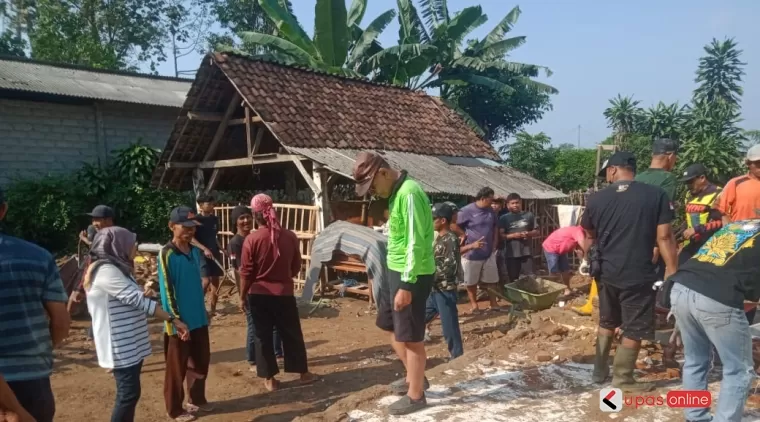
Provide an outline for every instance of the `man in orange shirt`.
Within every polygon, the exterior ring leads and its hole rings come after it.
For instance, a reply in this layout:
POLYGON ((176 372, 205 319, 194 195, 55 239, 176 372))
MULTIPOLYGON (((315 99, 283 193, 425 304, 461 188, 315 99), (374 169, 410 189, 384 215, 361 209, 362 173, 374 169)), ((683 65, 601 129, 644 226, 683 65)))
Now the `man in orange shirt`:
POLYGON ((755 145, 748 150, 745 162, 749 169, 748 173, 730 180, 724 188, 719 200, 718 208, 724 215, 723 220, 725 224, 740 220, 760 218, 760 145, 755 145))
MULTIPOLYGON (((723 224, 725 225, 735 221, 760 218, 760 145, 755 145, 747 151, 745 162, 748 167, 748 174, 731 179, 726 185, 719 198, 718 210, 723 213, 723 224)), ((753 323, 756 311, 756 305, 745 304, 744 309, 751 325, 753 323)))

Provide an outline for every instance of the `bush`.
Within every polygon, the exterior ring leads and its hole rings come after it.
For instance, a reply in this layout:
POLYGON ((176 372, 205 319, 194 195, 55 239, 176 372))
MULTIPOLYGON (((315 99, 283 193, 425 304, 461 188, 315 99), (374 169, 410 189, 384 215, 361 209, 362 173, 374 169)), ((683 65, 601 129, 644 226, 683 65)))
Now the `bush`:
POLYGON ((178 205, 190 205, 194 203, 192 193, 149 188, 151 177, 158 158, 158 151, 139 142, 116 152, 111 165, 105 168, 86 164, 79 171, 68 175, 19 180, 7 187, 6 194, 9 210, 5 222, 5 232, 35 243, 55 253, 74 251, 78 241, 78 232, 85 229, 89 223, 89 218, 85 214, 97 204, 106 204, 114 208, 116 215, 116 224, 136 232, 140 242, 165 243, 169 237, 167 225, 169 210, 178 205))

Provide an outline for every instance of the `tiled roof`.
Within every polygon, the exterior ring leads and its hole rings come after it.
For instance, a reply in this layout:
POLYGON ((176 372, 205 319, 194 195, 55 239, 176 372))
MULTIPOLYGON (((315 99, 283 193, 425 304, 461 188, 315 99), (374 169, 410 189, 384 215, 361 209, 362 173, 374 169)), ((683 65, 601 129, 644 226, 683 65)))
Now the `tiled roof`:
POLYGON ((48 94, 62 96, 180 108, 191 85, 192 80, 156 76, 127 72, 107 71, 76 66, 48 63, 25 59, 0 57, 0 89, 48 94))
POLYGON ((335 76, 309 70, 260 61, 230 54, 215 53, 212 59, 264 121, 281 143, 288 147, 386 150, 431 155, 495 158, 499 156, 492 147, 478 137, 457 114, 427 94, 406 89, 375 84, 360 80, 335 76))

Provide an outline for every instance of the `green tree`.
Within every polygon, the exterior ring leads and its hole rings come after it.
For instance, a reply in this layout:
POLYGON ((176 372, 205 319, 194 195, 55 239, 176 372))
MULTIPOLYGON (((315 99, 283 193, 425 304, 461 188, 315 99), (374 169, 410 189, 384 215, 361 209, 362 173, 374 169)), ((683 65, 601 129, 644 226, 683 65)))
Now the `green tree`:
MULTIPOLYGON (((168 0, 165 8, 167 37, 170 44, 170 57, 173 63, 175 77, 179 77, 181 72, 178 67, 179 59, 202 49, 203 44, 208 41, 208 32, 213 22, 210 6, 202 0, 168 0)), ((195 74, 195 69, 183 72, 195 74)))
POLYGON ((0 55, 15 57, 26 57, 25 49, 27 44, 25 40, 16 36, 10 29, 0 33, 0 55))
POLYGON ((551 148, 548 153, 551 157, 550 159, 551 165, 545 179, 543 181, 564 192, 568 192, 584 190, 595 182, 596 150, 592 149, 576 149, 570 144, 563 144, 556 148, 551 148))
POLYGON ((666 106, 663 102, 659 102, 655 107, 651 107, 643 111, 640 117, 640 123, 638 128, 638 132, 649 135, 652 139, 657 138, 661 138, 680 139, 686 118, 686 107, 679 106, 677 102, 666 106))
POLYGON ((511 71, 513 77, 537 91, 551 94, 558 93, 555 88, 530 79, 543 69, 550 76, 552 72, 544 66, 507 61, 508 54, 526 42, 526 36, 505 37, 517 22, 521 12, 518 6, 514 8, 482 39, 466 41, 470 33, 487 22, 488 18, 479 6, 468 7, 450 16, 446 0, 424 0, 420 2, 422 18, 409 0, 398 0, 400 29, 399 44, 379 52, 371 59, 378 71, 374 78, 418 89, 440 88, 442 98, 447 100, 454 87, 477 85, 511 94, 513 88, 487 71, 511 71))
POLYGON ((298 64, 330 72, 353 76, 362 76, 360 72, 365 67, 369 52, 378 45, 376 39, 396 15, 394 10, 388 10, 376 18, 363 30, 357 29, 363 18, 366 10, 367 0, 354 0, 349 11, 343 0, 317 0, 315 8, 315 24, 313 40, 305 31, 292 13, 279 0, 259 0, 259 3, 276 27, 277 35, 258 32, 243 32, 238 34, 243 41, 252 45, 258 45, 271 53, 265 55, 272 56, 281 61, 298 64))
POLYGON ((548 173, 552 165, 552 155, 548 148, 551 143, 551 139, 543 132, 533 135, 523 131, 517 133, 514 143, 504 145, 500 147, 500 152, 506 156, 505 163, 509 166, 540 180, 546 181, 548 173))
MULTIPOLYGON (((218 23, 224 31, 220 33, 213 33, 209 35, 207 40, 208 46, 207 50, 211 51, 230 47, 252 55, 262 54, 268 51, 259 44, 244 43, 235 35, 246 32, 254 32, 266 34, 275 34, 276 26, 268 16, 258 0, 204 0, 209 6, 218 23)), ((285 9, 292 12, 292 3, 288 0, 281 4, 285 9)))
POLYGON ((536 122, 548 111, 552 109, 550 94, 535 89, 525 82, 522 76, 506 70, 492 70, 485 73, 491 77, 497 79, 514 89, 509 93, 499 90, 495 90, 481 85, 471 84, 453 87, 449 95, 449 102, 465 112, 464 117, 469 117, 478 128, 482 129, 484 138, 493 145, 498 144, 521 129, 526 125, 536 122))
POLYGON ((738 49, 738 45, 732 38, 721 41, 713 39, 711 43, 704 47, 706 55, 700 58, 696 81, 699 85, 694 92, 695 101, 710 103, 722 103, 734 109, 738 109, 743 90, 741 84, 744 73, 743 68, 746 64, 740 60, 742 51, 738 49))
POLYGON ((164 49, 167 35, 167 0, 72 0, 64 2, 57 0, 37 0, 37 13, 34 31, 30 33, 32 57, 39 59, 109 69, 136 70, 140 63, 148 63, 154 72, 157 64, 166 60, 164 49))
POLYGON ((609 100, 610 106, 603 113, 608 123, 608 127, 612 128, 614 133, 614 144, 621 149, 625 149, 628 136, 636 130, 641 120, 642 110, 638 107, 640 101, 634 100, 632 96, 628 96, 624 97, 619 93, 616 98, 609 100))
POLYGON ((740 171, 741 163, 740 156, 744 141, 743 133, 737 124, 740 120, 739 113, 732 105, 721 102, 710 103, 696 99, 689 112, 689 116, 684 125, 685 140, 679 153, 681 164, 700 162, 705 165, 719 181, 724 182, 740 171))

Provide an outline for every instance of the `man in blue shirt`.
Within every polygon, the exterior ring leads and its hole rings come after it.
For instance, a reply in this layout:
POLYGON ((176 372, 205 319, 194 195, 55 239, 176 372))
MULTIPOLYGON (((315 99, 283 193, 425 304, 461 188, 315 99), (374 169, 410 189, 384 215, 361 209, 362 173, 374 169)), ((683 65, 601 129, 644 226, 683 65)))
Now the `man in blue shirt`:
MULTIPOLYGON (((31 243, 0 233, 0 372, 22 407, 38 422, 52 422, 55 414, 55 403, 50 381, 53 364, 53 348, 61 343, 68 335, 70 320, 66 306, 67 298, 54 258, 45 250, 31 243)), ((0 221, 4 218, 9 207, 0 188, 0 221)))
POLYGON ((203 411, 211 411, 205 396, 205 386, 210 357, 210 348, 208 330, 208 319, 205 307, 201 273, 206 263, 201 250, 191 244, 199 223, 193 210, 188 207, 180 206, 171 211, 169 226, 173 234, 173 240, 164 246, 159 254, 158 271, 162 307, 176 319, 180 319, 188 325, 189 333, 185 336, 180 336, 171 321, 165 323, 164 345, 166 368, 164 391, 167 414, 176 421, 183 422, 195 420, 194 412, 203 411), (184 394, 183 382, 187 379, 189 400, 187 406, 183 408, 184 394))

